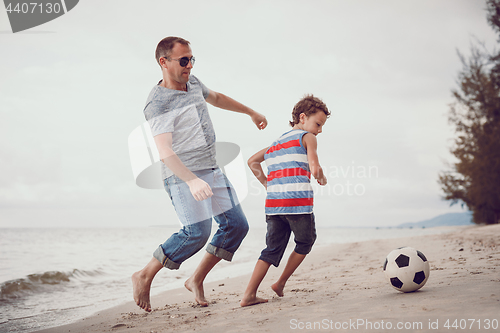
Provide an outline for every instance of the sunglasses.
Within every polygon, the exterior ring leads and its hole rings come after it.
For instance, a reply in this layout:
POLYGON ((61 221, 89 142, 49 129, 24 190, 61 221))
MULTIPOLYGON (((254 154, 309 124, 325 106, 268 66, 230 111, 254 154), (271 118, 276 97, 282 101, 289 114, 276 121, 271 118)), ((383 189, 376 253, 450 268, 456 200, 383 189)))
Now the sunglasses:
POLYGON ((193 66, 194 66, 195 62, 195 58, 194 56, 190 57, 192 58, 184 57, 177 59, 168 58, 164 58, 168 60, 173 60, 178 61, 181 67, 186 67, 189 63, 190 61, 193 66))

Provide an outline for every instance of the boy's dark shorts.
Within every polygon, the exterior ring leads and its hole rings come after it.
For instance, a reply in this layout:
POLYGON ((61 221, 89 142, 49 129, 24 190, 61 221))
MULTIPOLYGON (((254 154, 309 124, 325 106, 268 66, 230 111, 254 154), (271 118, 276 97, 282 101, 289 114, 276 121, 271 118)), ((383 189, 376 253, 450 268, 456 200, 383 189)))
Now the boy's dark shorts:
POLYGON ((259 259, 270 263, 276 267, 278 267, 287 246, 292 231, 296 245, 294 251, 299 254, 305 255, 310 252, 316 239, 316 232, 314 214, 309 214, 271 215, 266 215, 267 228, 266 241, 267 247, 262 251, 259 259))

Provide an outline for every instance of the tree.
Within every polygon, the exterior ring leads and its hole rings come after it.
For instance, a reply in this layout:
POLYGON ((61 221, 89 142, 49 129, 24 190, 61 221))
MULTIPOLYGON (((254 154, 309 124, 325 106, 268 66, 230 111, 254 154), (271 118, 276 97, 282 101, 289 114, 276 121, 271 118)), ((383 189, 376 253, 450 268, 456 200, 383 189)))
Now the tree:
MULTIPOLYGON (((500 222, 500 53, 491 55, 482 47, 473 44, 469 60, 459 53, 463 67, 458 76, 458 82, 459 90, 452 90, 454 101, 450 107, 449 122, 454 125, 457 136, 450 151, 457 158, 458 162, 451 165, 451 171, 443 172, 439 175, 439 182, 447 200, 451 200, 451 205, 461 202, 467 206, 473 213, 473 222, 478 223, 494 224, 500 222)), ((488 24, 500 35, 500 0, 487 0, 488 24)))

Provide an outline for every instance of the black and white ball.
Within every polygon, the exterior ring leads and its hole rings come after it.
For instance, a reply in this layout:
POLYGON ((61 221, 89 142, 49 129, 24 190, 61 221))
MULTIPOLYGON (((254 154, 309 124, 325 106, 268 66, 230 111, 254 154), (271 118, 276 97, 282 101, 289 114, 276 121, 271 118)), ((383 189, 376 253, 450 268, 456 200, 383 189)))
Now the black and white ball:
POLYGON ((428 279, 430 272, 429 263, 423 253, 411 247, 403 247, 392 251, 387 256, 384 265, 384 272, 392 287, 399 291, 406 292, 412 292, 417 290, 424 286, 428 279))

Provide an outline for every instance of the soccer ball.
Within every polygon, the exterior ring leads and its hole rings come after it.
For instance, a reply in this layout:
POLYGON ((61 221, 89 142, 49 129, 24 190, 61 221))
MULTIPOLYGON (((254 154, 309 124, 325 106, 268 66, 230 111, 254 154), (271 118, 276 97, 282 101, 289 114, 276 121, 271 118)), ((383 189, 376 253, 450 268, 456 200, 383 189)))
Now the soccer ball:
POLYGON ((406 292, 412 292, 417 290, 424 286, 428 279, 430 272, 429 263, 423 253, 411 247, 402 247, 390 252, 386 258, 384 265, 384 272, 386 277, 394 288, 399 291, 406 292))

